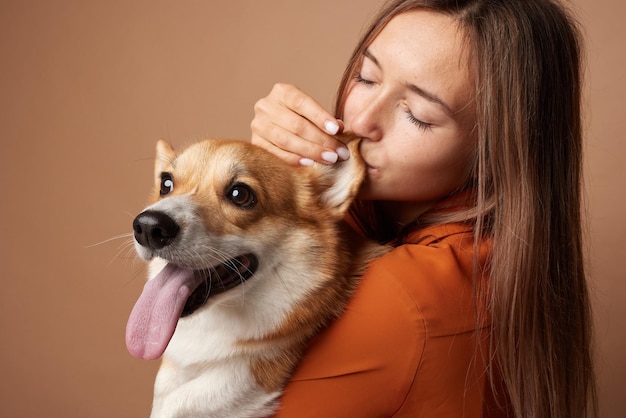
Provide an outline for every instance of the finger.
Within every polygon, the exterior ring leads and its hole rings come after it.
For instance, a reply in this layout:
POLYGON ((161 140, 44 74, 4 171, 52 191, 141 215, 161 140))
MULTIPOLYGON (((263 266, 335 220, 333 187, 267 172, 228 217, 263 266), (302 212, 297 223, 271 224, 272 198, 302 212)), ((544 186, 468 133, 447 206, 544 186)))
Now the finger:
MULTIPOLYGON (((272 152, 275 148, 294 155, 304 159, 300 162, 308 165, 315 161, 320 163, 329 164, 335 163, 339 159, 345 159, 350 156, 346 147, 335 138, 324 133, 307 120, 293 114, 294 121, 285 125, 293 126, 291 130, 264 120, 260 116, 251 122, 252 142, 263 146, 272 152), (297 134, 291 131, 296 130, 297 134)), ((288 160, 291 162, 296 158, 291 155, 288 160)), ((280 155, 285 156, 282 151, 280 155)))
POLYGON ((338 120, 314 99, 310 96, 294 86, 285 84, 276 84, 273 89, 273 93, 278 97, 282 97, 282 102, 284 106, 302 116, 311 122, 319 129, 330 135, 336 135, 342 131, 343 124, 338 120))
POLYGON ((303 157, 299 155, 286 151, 278 147, 271 142, 266 140, 258 135, 253 135, 251 138, 251 142, 256 145, 266 150, 289 164, 293 166, 306 165, 301 163, 303 157))
MULTIPOLYGON (((333 163, 340 159, 345 159, 349 157, 349 153, 343 143, 323 131, 308 119, 291 109, 280 100, 272 100, 266 98, 259 101, 255 106, 255 117, 251 123, 251 129, 253 136, 260 137, 285 151, 297 154, 307 159, 323 163, 333 163)), ((343 126, 343 122, 339 121, 340 130, 343 126)))
MULTIPOLYGON (((327 151, 312 142, 307 141, 295 134, 277 125, 270 124, 266 126, 262 133, 257 130, 253 134, 251 138, 251 142, 262 147, 278 156, 293 165, 310 165, 317 159, 324 161, 324 158, 316 157, 319 155, 325 155, 327 159, 333 160, 332 156, 328 157, 327 151)), ((333 161, 326 161, 327 164, 333 161)))

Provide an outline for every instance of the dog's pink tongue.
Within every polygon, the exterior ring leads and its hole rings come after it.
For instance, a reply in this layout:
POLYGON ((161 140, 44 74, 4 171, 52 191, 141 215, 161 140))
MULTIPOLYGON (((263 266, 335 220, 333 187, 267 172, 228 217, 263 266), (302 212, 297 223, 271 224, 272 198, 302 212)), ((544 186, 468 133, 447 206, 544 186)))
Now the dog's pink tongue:
POLYGON ((188 298, 202 280, 195 277, 193 270, 174 266, 168 264, 157 276, 147 282, 129 317, 126 330, 126 343, 128 351, 135 357, 150 360, 156 359, 162 355, 174 333, 178 321, 188 298))

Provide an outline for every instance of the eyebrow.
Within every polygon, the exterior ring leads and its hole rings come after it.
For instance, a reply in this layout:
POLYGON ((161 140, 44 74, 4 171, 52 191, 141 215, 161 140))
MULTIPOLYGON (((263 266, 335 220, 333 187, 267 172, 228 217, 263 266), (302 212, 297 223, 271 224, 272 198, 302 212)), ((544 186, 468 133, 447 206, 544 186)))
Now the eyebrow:
MULTIPOLYGON (((441 99, 436 95, 427 91, 422 88, 410 83, 405 83, 406 87, 411 91, 427 100, 440 106, 449 114, 453 114, 451 108, 441 99)), ((377 67, 382 68, 379 62, 369 49, 366 49, 363 53, 363 55, 373 62, 377 67)))

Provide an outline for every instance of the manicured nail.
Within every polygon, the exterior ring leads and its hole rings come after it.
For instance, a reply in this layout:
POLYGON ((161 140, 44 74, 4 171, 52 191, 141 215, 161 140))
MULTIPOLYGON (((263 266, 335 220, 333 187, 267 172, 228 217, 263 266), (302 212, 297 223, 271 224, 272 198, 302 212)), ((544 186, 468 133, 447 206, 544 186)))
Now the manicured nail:
POLYGON ((335 135, 337 134, 339 130, 339 126, 336 122, 329 120, 330 121, 326 121, 324 125, 326 131, 331 135, 335 135))
POLYGON ((338 154, 334 152, 328 151, 326 151, 322 153, 322 159, 330 163, 334 163, 336 162, 338 158, 338 154))
POLYGON ((341 158, 342 160, 346 160, 350 157, 350 153, 348 149, 344 147, 340 147, 337 149, 337 153, 340 159, 341 158))
POLYGON ((299 161, 300 165, 305 166, 310 166, 314 165, 314 161, 310 159, 306 158, 301 158, 299 161))

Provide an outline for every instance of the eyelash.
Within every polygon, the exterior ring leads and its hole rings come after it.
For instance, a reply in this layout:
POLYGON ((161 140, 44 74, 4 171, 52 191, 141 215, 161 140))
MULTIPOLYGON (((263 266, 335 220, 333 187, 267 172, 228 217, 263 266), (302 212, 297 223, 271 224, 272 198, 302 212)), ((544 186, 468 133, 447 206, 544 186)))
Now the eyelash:
POLYGON ((375 84, 375 82, 363 78, 360 73, 356 73, 354 76, 354 78, 355 82, 364 84, 365 85, 371 85, 375 84))
MULTIPOLYGON (((424 122, 418 119, 413 115, 409 109, 405 109, 404 111, 409 121, 415 125, 420 130, 424 131, 428 131, 432 130, 432 124, 430 123, 424 122)), ((355 82, 363 84, 367 86, 375 85, 375 82, 363 78, 360 73, 356 73, 353 78, 354 78, 355 82)))
POLYGON ((418 127, 418 129, 425 131, 429 131, 432 130, 432 126, 434 126, 430 123, 424 122, 416 118, 410 111, 410 110, 406 109, 405 112, 409 121, 418 127))

